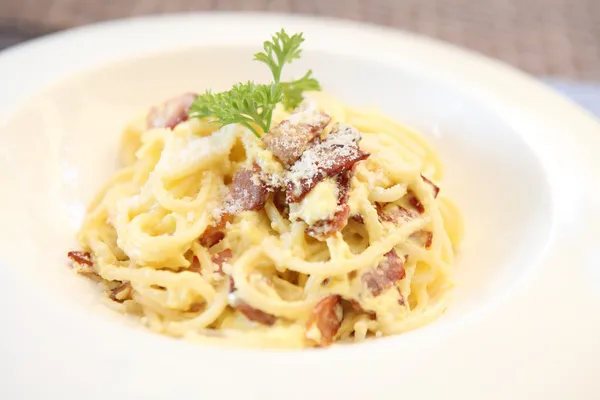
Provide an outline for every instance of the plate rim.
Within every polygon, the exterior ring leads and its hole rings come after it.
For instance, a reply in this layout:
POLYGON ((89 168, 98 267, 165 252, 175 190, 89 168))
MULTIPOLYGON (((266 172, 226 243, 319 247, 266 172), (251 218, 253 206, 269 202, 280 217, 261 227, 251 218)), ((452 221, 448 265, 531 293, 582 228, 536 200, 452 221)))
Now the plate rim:
MULTIPOLYGON (((593 158, 592 149, 600 144, 600 131, 597 121, 580 108, 529 77, 513 68, 466 50, 415 35, 375 25, 333 19, 265 13, 193 13, 141 17, 104 22, 56 33, 8 49, 0 53, 0 74, 17 70, 23 60, 41 59, 49 53, 100 35, 114 37, 122 32, 135 31, 149 33, 150 28, 161 24, 175 26, 202 22, 210 26, 226 21, 255 29, 245 41, 251 42, 257 35, 256 26, 292 25, 303 26, 314 32, 323 30, 337 39, 329 38, 323 42, 344 41, 338 36, 359 28, 367 38, 379 38, 387 44, 396 41, 406 48, 419 53, 419 58, 432 59, 432 53, 445 56, 445 70, 429 67, 417 72, 427 74, 479 99, 519 134, 548 165, 548 159, 560 148, 566 162, 571 163, 565 172, 556 167, 553 173, 578 196, 576 200, 570 199, 564 193, 554 192, 557 207, 563 207, 574 202, 584 210, 598 211, 600 189, 582 186, 586 182, 600 182, 600 163, 593 158), (531 106, 530 101, 536 101, 540 108, 560 110, 562 117, 542 115, 531 106), (577 130, 577 138, 560 137, 566 126, 577 130), (501 87, 508 83, 520 88, 517 97, 501 87), (540 144, 541 131, 547 132, 552 143, 540 144), (477 70, 477 81, 467 81, 468 72, 477 70), (576 178, 571 175, 576 171, 582 174, 576 178), (460 72, 458 66, 464 66, 465 70, 460 72)), ((301 387, 298 391, 308 395, 330 390, 336 386, 340 395, 339 381, 348 376, 369 378, 373 380, 392 377, 389 371, 378 368, 367 369, 352 364, 353 357, 360 357, 364 363, 384 362, 385 367, 394 359, 387 353, 397 345, 389 343, 370 343, 354 348, 333 348, 326 352, 308 351, 299 353, 262 351, 260 356, 262 365, 266 367, 271 362, 284 365, 292 376, 310 376, 316 384, 315 388, 301 387), (344 365, 340 371, 324 373, 320 376, 315 376, 313 363, 318 360, 325 367, 344 365)), ((498 385, 483 371, 475 371, 476 365, 481 365, 487 354, 483 351, 479 354, 467 354, 461 361, 469 365, 474 379, 480 380, 466 391, 468 398, 477 398, 477 391, 485 384, 494 390, 493 398, 514 395, 513 389, 541 391, 542 380, 534 367, 540 367, 540 358, 521 365, 520 370, 529 381, 523 382, 512 375, 514 386, 498 385)), ((54 78, 70 74, 70 70, 86 71, 98 63, 98 59, 105 58, 104 64, 112 64, 123 55, 117 51, 113 54, 96 58, 83 54, 80 62, 69 68, 54 67, 53 73, 47 72, 45 86, 35 79, 23 89, 13 83, 7 92, 0 94, 0 125, 4 117, 8 118, 12 111, 33 92, 46 89, 54 78)), ((219 371, 244 372, 238 367, 233 367, 221 359, 225 354, 239 363, 249 365, 256 362, 257 353, 249 350, 236 351, 201 348, 190 350, 189 345, 170 340, 168 345, 162 338, 140 335, 136 344, 126 351, 139 356, 147 346, 163 344, 179 356, 194 353, 215 360, 219 371)), ((584 354, 581 347, 590 343, 593 336, 600 334, 600 316, 585 321, 569 320, 573 325, 570 330, 562 330, 558 339, 579 339, 579 349, 573 349, 574 361, 588 368, 582 376, 568 375, 574 381, 586 384, 596 393, 600 393, 600 384, 591 379, 592 358, 584 354), (572 336, 575 327, 589 330, 585 335, 572 336)), ((427 377, 412 376, 413 383, 403 388, 403 392, 427 397, 445 393, 449 390, 463 391, 458 374, 465 371, 464 366, 447 372, 445 376, 436 387, 426 387, 427 377)), ((582 221, 574 223, 559 215, 550 243, 565 239, 571 243, 581 233, 597 233, 598 229, 588 229, 582 221)), ((152 390, 130 382, 128 387, 153 398, 158 394, 166 394, 168 387, 175 385, 184 393, 192 387, 182 379, 190 374, 171 374, 161 377, 169 382, 161 385, 153 381, 152 390)), ((526 316, 501 304, 492 312, 496 321, 490 322, 490 317, 482 319, 492 325, 484 331, 491 332, 503 322, 520 320, 526 316)), ((566 394, 564 385, 548 384, 547 380, 565 381, 565 369, 546 367, 544 381, 548 389, 552 388, 551 399, 566 394)), ((556 279, 545 278, 534 282, 525 282, 512 294, 514 303, 528 289, 543 293, 536 286, 545 284, 556 285, 556 279)), ((365 384, 345 389, 349 394, 366 393, 390 394, 388 385, 374 389, 365 384)), ((577 302, 590 302, 582 311, 592 312, 600 300, 591 292, 578 294, 577 302)), ((534 329, 530 330, 540 335, 530 340, 540 341, 534 347, 558 345, 557 336, 542 335, 534 329)), ((82 353, 105 367, 110 359, 88 350, 82 353)), ((430 343, 430 351, 435 350, 452 360, 453 351, 430 343)), ((250 393, 260 393, 261 387, 246 377, 243 381, 250 393)), ((494 371, 510 366, 510 352, 498 361, 494 371)), ((14 381, 25 373, 19 359, 15 360, 14 381)), ((374 56, 372 48, 369 57, 377 57, 377 61, 396 63, 401 62, 395 57, 374 56)), ((158 44, 156 52, 164 52, 175 37, 170 33, 170 39, 158 44)), ((548 248, 543 258, 555 257, 564 261, 564 254, 556 254, 556 250, 548 248)), ((438 336, 429 332, 411 340, 426 342, 438 336)), ((118 342, 121 330, 109 326, 109 337, 118 342)), ((16 278, 5 268, 0 268, 0 278, 10 280, 16 278)), ((403 347, 404 355, 418 361, 420 355, 403 347)), ((149 369, 138 365, 135 372, 154 376, 149 369)), ((55 317, 68 323, 69 313, 57 313, 55 317)), ((282 371, 270 371, 278 376, 281 383, 288 380, 282 371)), ((118 374, 112 372, 105 376, 125 384, 118 374)), ((89 327, 99 326, 103 323, 89 318, 89 327)), ((551 267, 545 266, 546 270, 559 271, 557 260, 551 267)), ((225 380, 216 379, 210 386, 223 385, 225 380)), ((144 56, 152 46, 148 46, 135 56, 144 56)), ((180 360, 181 364, 193 367, 191 360, 180 360)), ((175 361, 171 355, 163 360, 168 364, 175 361)), ((367 39, 361 38, 359 46, 363 50, 367 39)), ((463 327, 474 323, 474 317, 464 323, 463 327)), ((83 379, 77 390, 86 390, 83 379)), ((484 345, 473 337, 471 344, 484 345)), ((553 315, 546 310, 544 316, 549 319, 553 315)), ((568 284, 578 283, 577 279, 569 279, 568 284)), ((515 343, 524 338, 515 334, 515 343)), ((583 243, 593 244, 592 240, 586 239, 583 243)), ((506 347, 494 350, 496 355, 506 347)), ((131 372, 124 376, 133 380, 131 372)), ((588 254, 584 250, 582 262, 588 254)), ((421 360, 435 360, 423 356, 421 360)), ((453 342, 464 344, 464 339, 453 342)), ((282 384, 273 388, 284 389, 282 384)), ((448 332, 450 337, 458 332, 448 332)), ((460 330, 458 326, 449 330, 460 330)), ((13 348, 11 354, 18 355, 13 348)), ((519 361, 528 362, 521 357, 519 361)), ((0 337, 7 337, 5 332, 0 337)), ((411 68, 423 67, 416 65, 411 68)))

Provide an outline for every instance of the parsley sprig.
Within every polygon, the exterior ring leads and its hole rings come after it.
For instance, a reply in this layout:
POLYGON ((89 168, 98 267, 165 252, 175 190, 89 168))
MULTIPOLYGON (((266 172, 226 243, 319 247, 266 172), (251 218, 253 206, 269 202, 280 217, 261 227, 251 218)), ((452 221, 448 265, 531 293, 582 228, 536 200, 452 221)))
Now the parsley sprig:
POLYGON ((230 90, 218 93, 213 93, 209 90, 195 99, 189 114, 191 118, 212 118, 214 122, 223 125, 238 123, 243 125, 252 131, 258 138, 262 135, 259 131, 266 132, 270 129, 273 111, 278 103, 282 103, 286 109, 293 109, 301 103, 304 91, 313 90, 320 90, 320 84, 312 75, 311 69, 301 78, 288 82, 280 82, 283 67, 301 56, 301 45, 304 40, 301 33, 289 36, 283 29, 272 36, 272 40, 264 42, 263 51, 255 54, 253 59, 267 65, 272 73, 274 82, 267 84, 257 84, 251 81, 235 84, 230 90))
POLYGON ((289 82, 282 82, 280 85, 283 91, 283 103, 286 109, 294 109, 303 101, 303 92, 306 91, 320 90, 321 88, 319 83, 316 79, 312 77, 312 70, 309 70, 302 78, 289 82))

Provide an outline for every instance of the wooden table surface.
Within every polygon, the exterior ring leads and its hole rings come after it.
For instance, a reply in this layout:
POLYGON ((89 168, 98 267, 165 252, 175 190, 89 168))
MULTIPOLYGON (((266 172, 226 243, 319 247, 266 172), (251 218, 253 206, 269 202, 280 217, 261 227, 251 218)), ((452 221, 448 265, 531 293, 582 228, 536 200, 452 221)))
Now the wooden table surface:
POLYGON ((419 33, 463 46, 507 62, 535 75, 566 78, 576 80, 600 81, 600 0, 245 0, 0 0, 0 47, 45 33, 108 19, 159 13, 199 11, 254 11, 287 12, 343 18, 374 23, 419 33))

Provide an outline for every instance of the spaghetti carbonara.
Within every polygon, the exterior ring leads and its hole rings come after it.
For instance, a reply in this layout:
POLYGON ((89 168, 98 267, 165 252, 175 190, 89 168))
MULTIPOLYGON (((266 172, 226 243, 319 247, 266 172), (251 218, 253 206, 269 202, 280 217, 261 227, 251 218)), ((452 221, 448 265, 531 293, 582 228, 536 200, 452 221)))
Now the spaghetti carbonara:
POLYGON ((78 236, 81 250, 68 253, 77 271, 97 281, 106 290, 106 300, 114 309, 132 316, 153 331, 190 340, 254 346, 297 348, 363 340, 367 338, 398 334, 429 322, 445 310, 451 282, 453 255, 461 237, 462 223, 456 208, 439 189, 443 169, 432 147, 418 134, 377 111, 352 108, 321 92, 311 92, 293 113, 276 108, 270 131, 259 139, 239 124, 216 126, 206 119, 187 119, 186 111, 193 100, 193 94, 176 97, 133 120, 125 129, 122 142, 122 168, 92 201, 78 236))

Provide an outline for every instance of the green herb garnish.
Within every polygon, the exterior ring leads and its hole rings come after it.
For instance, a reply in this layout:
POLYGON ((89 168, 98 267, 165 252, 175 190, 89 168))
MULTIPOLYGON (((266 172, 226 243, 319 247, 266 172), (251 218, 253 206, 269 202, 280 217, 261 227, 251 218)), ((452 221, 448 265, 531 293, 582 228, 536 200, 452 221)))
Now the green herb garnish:
POLYGON ((300 46, 304 40, 301 33, 290 36, 283 30, 272 36, 272 40, 264 43, 264 51, 255 54, 253 59, 264 63, 270 68, 275 82, 268 84, 257 84, 251 82, 235 84, 230 90, 218 93, 213 93, 209 90, 196 98, 190 110, 189 117, 194 118, 212 117, 215 123, 223 125, 238 123, 243 125, 250 129, 257 137, 261 136, 257 128, 267 133, 270 128, 273 111, 278 103, 282 103, 285 108, 289 110, 298 106, 302 100, 304 91, 321 89, 317 80, 312 77, 311 69, 301 78, 288 82, 280 82, 281 73, 285 64, 300 58, 301 52, 300 46))
POLYGON ((319 83, 316 79, 312 77, 312 70, 309 70, 302 78, 289 82, 282 82, 280 85, 283 91, 283 104, 286 109, 294 109, 303 101, 303 92, 305 91, 320 90, 321 88, 319 83))

